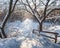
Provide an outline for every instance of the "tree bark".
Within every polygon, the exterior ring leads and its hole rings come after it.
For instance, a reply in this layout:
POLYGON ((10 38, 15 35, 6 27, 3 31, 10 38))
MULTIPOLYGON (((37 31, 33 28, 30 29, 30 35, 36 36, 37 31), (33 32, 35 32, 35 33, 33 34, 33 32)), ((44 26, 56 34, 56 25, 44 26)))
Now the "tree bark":
POLYGON ((2 34, 0 32, 0 38, 2 38, 2 34))
POLYGON ((6 23, 11 14, 12 4, 13 6, 13 0, 10 0, 9 6, 9 10, 4 19, 1 25, 1 30, 4 38, 7 38, 6 33, 5 35, 4 28, 6 23))
POLYGON ((39 25, 39 32, 43 30, 42 26, 44 25, 41 23, 39 25))
POLYGON ((7 38, 7 37, 4 31, 4 28, 1 29, 3 35, 2 38, 7 38))
POLYGON ((18 0, 15 1, 14 6, 13 4, 13 0, 10 0, 8 13, 6 15, 1 25, 1 30, 4 38, 8 38, 7 37, 4 31, 4 28, 6 24, 8 19, 11 15, 14 10, 15 7, 18 0), (12 7, 12 5, 13 5, 13 6, 12 7))

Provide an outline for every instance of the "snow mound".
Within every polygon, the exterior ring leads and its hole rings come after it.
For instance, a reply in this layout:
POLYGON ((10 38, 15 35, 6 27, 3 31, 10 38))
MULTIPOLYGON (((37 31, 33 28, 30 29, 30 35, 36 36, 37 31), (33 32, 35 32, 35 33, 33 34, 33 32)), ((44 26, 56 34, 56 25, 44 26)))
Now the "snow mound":
MULTIPOLYGON (((13 38, 1 39, 0 40, 0 48, 49 48, 47 47, 52 48, 60 48, 60 46, 56 44, 51 43, 49 39, 48 41, 48 39, 43 37, 35 38, 36 39, 32 38, 28 38, 18 37, 19 38, 14 37, 13 38)), ((34 34, 34 36, 35 36, 35 35, 34 34)))
POLYGON ((6 39, 0 39, 0 48, 19 48, 19 46, 18 41, 14 38, 8 38, 6 39))

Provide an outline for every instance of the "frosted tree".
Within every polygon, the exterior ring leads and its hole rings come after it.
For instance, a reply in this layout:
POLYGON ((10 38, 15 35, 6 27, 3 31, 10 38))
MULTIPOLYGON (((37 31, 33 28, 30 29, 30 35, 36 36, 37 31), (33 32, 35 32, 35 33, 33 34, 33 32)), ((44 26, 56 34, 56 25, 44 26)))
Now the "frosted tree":
MULTIPOLYGON (((40 26, 39 27, 39 31, 40 31, 44 30, 42 28, 43 23, 48 16, 54 11, 56 10, 60 10, 60 7, 56 5, 54 5, 56 2, 56 0, 26 0, 22 1, 24 0, 19 0, 20 4, 21 5, 25 8, 21 8, 21 9, 26 11, 30 13, 30 15, 31 13, 33 17, 34 16, 37 20, 40 26), (42 7, 40 6, 44 6, 43 9, 43 14, 41 15, 42 14, 38 12, 39 7, 42 7)), ((41 9, 40 8, 40 10, 41 10, 41 9)))
POLYGON ((15 7, 18 0, 15 0, 14 4, 13 5, 13 0, 10 0, 9 5, 9 9, 5 17, 4 18, 2 23, 1 24, 0 28, 2 33, 1 32, 1 37, 4 38, 6 38, 7 37, 4 31, 4 28, 8 19, 11 15, 14 10, 15 7))

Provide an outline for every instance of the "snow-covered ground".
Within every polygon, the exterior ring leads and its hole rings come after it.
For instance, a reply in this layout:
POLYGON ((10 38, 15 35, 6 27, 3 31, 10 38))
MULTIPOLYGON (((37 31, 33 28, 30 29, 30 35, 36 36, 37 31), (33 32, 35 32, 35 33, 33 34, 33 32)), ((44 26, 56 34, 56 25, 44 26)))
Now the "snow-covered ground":
POLYGON ((33 20, 27 19, 25 21, 22 22, 21 21, 16 21, 11 23, 7 23, 7 25, 6 24, 5 31, 8 36, 10 35, 10 37, 12 37, 12 34, 16 36, 15 34, 18 34, 17 36, 25 34, 24 36, 26 36, 29 35, 32 32, 33 29, 38 29, 39 24, 35 22, 33 22, 33 20), (29 31, 30 33, 28 34, 29 31), (22 32, 23 34, 21 34, 22 32), (13 33, 11 34, 11 33, 13 33), (19 33, 20 33, 20 34, 19 33))
POLYGON ((22 36, 24 37, 17 37, 19 38, 14 37, 5 39, 0 39, 0 48, 60 48, 60 46, 57 44, 52 43, 51 41, 46 38, 42 37, 37 37, 34 35, 32 36, 35 36, 31 38, 27 37, 22 36))
POLYGON ((53 31, 59 33, 60 36, 60 25, 53 25, 55 26, 50 26, 48 29, 49 31, 53 31))
MULTIPOLYGON (((9 23, 6 24, 5 31, 7 35, 9 38, 4 39, 0 39, 0 48, 60 48, 60 46, 57 44, 53 43, 48 39, 46 37, 40 36, 37 35, 32 32, 33 29, 38 29, 39 25, 37 22, 33 22, 33 20, 27 19, 25 21, 21 22, 22 21, 17 21, 9 23)), ((52 27, 51 25, 48 29, 52 28, 52 27)), ((49 25, 45 23, 44 25, 49 25)), ((54 27, 54 29, 55 29, 55 28, 54 27)))

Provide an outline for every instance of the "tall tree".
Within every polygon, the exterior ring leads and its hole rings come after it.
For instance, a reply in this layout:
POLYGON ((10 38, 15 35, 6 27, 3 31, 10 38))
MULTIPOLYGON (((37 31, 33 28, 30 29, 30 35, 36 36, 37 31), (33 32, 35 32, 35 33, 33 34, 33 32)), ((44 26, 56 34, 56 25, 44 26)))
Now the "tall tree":
MULTIPOLYGON (((60 10, 60 7, 57 6, 53 6, 54 3, 55 3, 55 0, 25 0, 25 1, 21 0, 19 2, 22 3, 22 5, 24 5, 25 8, 24 9, 26 11, 32 14, 32 16, 34 16, 37 20, 38 21, 40 26, 39 26, 39 31, 42 31, 42 25, 43 25, 43 23, 47 17, 47 16, 49 16, 54 10, 60 10), (38 12, 38 8, 41 7, 42 4, 45 7, 43 8, 43 14, 42 15, 38 12), (44 2, 44 1, 46 1, 44 2), (31 5, 31 4, 33 4, 31 5), (32 6, 33 5, 33 6, 32 6)), ((21 5, 21 4, 20 4, 21 5)), ((22 9, 23 10, 23 9, 22 9)), ((41 9, 40 9, 41 10, 41 9)))
POLYGON ((8 12, 3 20, 3 22, 2 22, 0 27, 2 32, 3 38, 6 38, 7 37, 4 31, 4 28, 6 24, 8 19, 11 15, 14 10, 15 7, 18 0, 16 0, 14 4, 13 5, 13 0, 10 0, 9 4, 9 8, 8 12))

